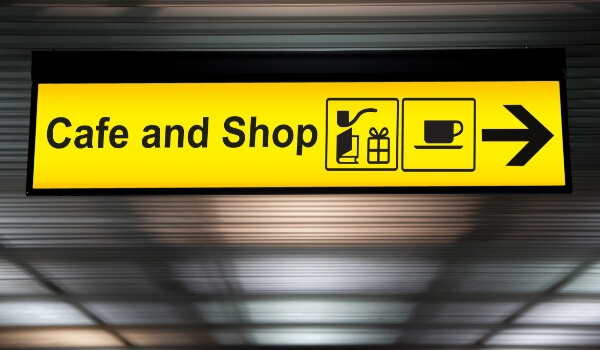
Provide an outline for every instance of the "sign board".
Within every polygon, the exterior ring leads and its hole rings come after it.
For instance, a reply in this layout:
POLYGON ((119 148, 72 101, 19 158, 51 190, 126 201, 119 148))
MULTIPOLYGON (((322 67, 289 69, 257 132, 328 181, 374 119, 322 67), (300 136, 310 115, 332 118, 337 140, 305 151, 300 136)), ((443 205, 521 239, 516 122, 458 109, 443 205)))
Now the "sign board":
POLYGON ((85 75, 69 74, 52 78, 52 74, 41 75, 40 81, 35 81, 36 59, 34 55, 34 79, 28 187, 28 194, 85 193, 242 193, 427 192, 534 189, 548 191, 566 191, 570 189, 564 79, 553 71, 546 76, 503 79, 477 79, 467 71, 460 82, 441 72, 439 80, 427 72, 404 79, 392 69, 389 78, 383 79, 381 74, 334 73, 295 72, 292 63, 284 74, 260 76, 260 69, 248 76, 216 73, 204 81, 186 81, 167 74, 153 80, 151 71, 143 80, 128 78, 128 69, 119 70, 123 75, 112 73, 111 82, 97 75, 83 81, 85 75))

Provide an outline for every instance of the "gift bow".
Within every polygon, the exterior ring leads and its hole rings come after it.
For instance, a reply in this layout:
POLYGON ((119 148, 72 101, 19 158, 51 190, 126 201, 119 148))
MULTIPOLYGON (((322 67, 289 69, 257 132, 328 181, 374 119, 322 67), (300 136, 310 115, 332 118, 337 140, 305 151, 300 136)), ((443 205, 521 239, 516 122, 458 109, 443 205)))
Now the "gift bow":
POLYGON ((383 138, 387 136, 389 131, 388 131, 387 127, 382 128, 380 132, 378 132, 376 128, 372 127, 369 131, 370 135, 375 138, 383 138))

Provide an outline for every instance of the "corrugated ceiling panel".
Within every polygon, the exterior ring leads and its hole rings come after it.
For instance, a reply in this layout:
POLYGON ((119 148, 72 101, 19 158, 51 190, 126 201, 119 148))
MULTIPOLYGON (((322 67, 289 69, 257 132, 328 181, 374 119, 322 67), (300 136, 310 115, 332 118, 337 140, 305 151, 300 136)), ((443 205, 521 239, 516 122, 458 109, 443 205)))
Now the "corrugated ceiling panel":
POLYGON ((0 347, 67 348, 155 346, 248 345, 363 345, 455 349, 476 349, 494 346, 515 350, 524 347, 597 348, 600 299, 600 177, 600 4, 592 1, 463 2, 437 1, 437 5, 387 1, 374 5, 367 2, 331 1, 327 5, 311 6, 309 2, 236 1, 217 2, 165 1, 92 2, 31 0, 26 2, 4 1, 0 10, 0 347), (48 49, 204 50, 209 49, 336 49, 493 48, 522 47, 566 47, 568 71, 567 89, 574 183, 573 195, 228 196, 108 197, 24 197, 30 90, 30 50, 48 49))

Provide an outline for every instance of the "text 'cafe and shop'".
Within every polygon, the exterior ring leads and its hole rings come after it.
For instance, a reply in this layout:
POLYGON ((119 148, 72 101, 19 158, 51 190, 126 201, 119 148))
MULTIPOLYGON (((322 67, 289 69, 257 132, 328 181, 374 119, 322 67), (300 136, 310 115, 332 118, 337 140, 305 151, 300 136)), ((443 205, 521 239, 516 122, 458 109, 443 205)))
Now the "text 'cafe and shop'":
MULTIPOLYGON (((451 81, 432 81, 430 72, 422 82, 411 76, 410 81, 385 81, 381 75, 348 74, 347 81, 340 81, 340 73, 316 76, 307 71, 304 82, 291 65, 287 72, 244 80, 244 75, 217 74, 207 81, 177 81, 177 72, 172 72, 173 82, 163 78, 141 82, 120 75, 107 82, 92 75, 87 82, 43 73, 34 83, 28 186, 29 194, 107 191, 128 192, 162 190, 237 193, 252 192, 327 192, 337 189, 342 192, 392 192, 453 189, 536 188, 566 190, 570 188, 563 79, 552 70, 546 78, 515 80, 475 80, 473 75, 465 75, 466 81, 455 81, 456 73, 438 75, 451 81)), ((389 76, 402 76, 392 65, 389 76)), ((34 69, 38 58, 34 54, 34 69)))

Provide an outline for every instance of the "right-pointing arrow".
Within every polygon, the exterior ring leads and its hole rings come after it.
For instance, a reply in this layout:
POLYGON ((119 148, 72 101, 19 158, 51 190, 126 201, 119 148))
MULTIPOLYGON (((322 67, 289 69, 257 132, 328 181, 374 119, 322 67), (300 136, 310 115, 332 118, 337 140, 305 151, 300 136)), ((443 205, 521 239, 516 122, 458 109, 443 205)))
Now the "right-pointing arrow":
POLYGON ((554 135, 546 128, 532 115, 521 105, 505 105, 504 107, 525 125, 527 129, 486 129, 482 130, 482 141, 529 141, 506 166, 524 166, 554 135))

